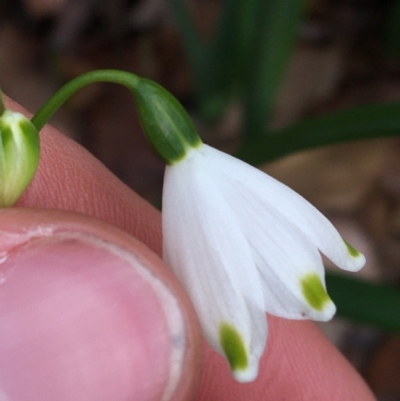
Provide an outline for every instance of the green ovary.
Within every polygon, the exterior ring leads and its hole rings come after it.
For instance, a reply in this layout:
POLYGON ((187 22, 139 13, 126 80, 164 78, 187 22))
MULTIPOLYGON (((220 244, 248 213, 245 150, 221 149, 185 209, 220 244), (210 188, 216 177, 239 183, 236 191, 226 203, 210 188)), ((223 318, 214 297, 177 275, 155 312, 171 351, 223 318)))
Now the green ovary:
POLYGON ((230 366, 232 371, 239 370, 245 370, 248 366, 248 357, 245 346, 243 340, 241 336, 235 328, 229 324, 223 323, 220 327, 219 336, 220 342, 230 366))
POLYGON ((302 292, 309 305, 313 308, 319 311, 322 311, 325 305, 331 301, 319 277, 316 273, 309 273, 300 280, 302 292))

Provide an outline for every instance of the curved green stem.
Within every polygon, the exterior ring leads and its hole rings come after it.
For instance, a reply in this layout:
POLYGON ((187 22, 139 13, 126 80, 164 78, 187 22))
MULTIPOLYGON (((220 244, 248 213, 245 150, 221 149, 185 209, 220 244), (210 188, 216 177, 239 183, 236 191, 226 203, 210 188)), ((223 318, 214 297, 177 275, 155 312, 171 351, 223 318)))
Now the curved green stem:
POLYGON ((66 84, 51 97, 38 111, 31 120, 39 132, 52 116, 68 99, 80 89, 92 83, 103 82, 107 82, 121 84, 133 91, 139 83, 140 79, 139 77, 131 73, 115 70, 99 70, 86 73, 72 80, 66 84))
POLYGON ((185 157, 189 149, 200 145, 201 141, 190 118, 180 103, 167 91, 156 83, 144 78, 139 77, 131 73, 115 70, 99 70, 86 73, 74 79, 65 85, 50 98, 35 115, 32 119, 33 124, 39 132, 61 105, 80 89, 91 83, 106 82, 121 84, 130 89, 134 97, 142 127, 147 138, 160 156, 169 164, 177 163, 185 157))

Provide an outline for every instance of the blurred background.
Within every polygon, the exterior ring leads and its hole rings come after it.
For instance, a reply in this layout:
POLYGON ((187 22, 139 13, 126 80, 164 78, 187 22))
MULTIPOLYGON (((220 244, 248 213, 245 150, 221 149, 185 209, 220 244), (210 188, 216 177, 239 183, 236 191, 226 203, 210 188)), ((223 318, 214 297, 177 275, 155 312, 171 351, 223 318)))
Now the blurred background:
MULTIPOLYGON (((231 153, 237 153, 302 194, 329 217, 348 241, 366 254, 368 263, 358 276, 374 286, 357 288, 357 282, 328 280, 342 316, 321 327, 363 375, 381 401, 400 400, 400 268, 400 140, 395 137, 400 131, 400 0, 394 0, 136 0, 0 0, 0 85, 3 91, 33 113, 64 83, 84 72, 106 68, 122 69, 155 80, 174 94, 190 112, 205 142, 231 153), (291 147, 288 143, 294 135, 299 139, 304 131, 303 121, 316 121, 321 132, 331 129, 349 134, 345 142, 313 149, 314 145, 291 147), (270 137, 293 133, 280 141, 282 147, 296 151, 274 151, 270 137), (349 142, 355 131, 374 139, 349 142), (340 112, 350 110, 344 125, 340 112), (317 119, 329 115, 335 116, 329 121, 317 119), (389 316, 383 323, 378 319, 385 314, 389 316), (369 105, 381 105, 378 110, 369 105)), ((87 148, 124 182, 159 208, 164 165, 153 152, 142 135, 131 95, 126 89, 112 84, 96 84, 79 91, 52 119, 52 124, 87 148)), ((318 132, 310 140, 318 144, 318 132)))

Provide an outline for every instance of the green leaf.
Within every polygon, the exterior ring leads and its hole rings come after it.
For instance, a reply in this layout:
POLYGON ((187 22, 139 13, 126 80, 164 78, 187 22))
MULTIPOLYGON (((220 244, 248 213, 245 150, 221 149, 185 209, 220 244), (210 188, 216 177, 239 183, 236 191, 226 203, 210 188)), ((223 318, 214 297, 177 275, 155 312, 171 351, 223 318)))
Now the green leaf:
POLYGON ((275 105, 276 98, 279 90, 297 39, 298 31, 303 15, 305 0, 259 0, 256 15, 254 22, 255 29, 247 63, 246 77, 243 85, 245 101, 244 132, 243 137, 260 137, 265 135, 272 110, 275 105))
POLYGON ((201 105, 200 113, 207 120, 217 119, 225 109, 243 74, 244 68, 248 62, 248 50, 254 38, 254 19, 257 14, 255 6, 259 0, 226 0, 222 2, 220 15, 213 34, 209 42, 208 56, 206 69, 202 72, 201 81, 198 89, 203 92, 207 92, 207 98, 203 94, 203 99, 207 100, 201 105))
POLYGON ((343 110, 320 117, 303 121, 273 134, 262 138, 254 138, 246 142, 238 153, 238 157, 254 165, 262 164, 287 155, 294 152, 329 145, 363 139, 368 139, 400 135, 400 103, 391 103, 356 107, 348 110, 343 110))
POLYGON ((190 14, 187 1, 183 0, 171 0, 172 9, 181 34, 182 39, 190 64, 191 64, 195 74, 201 76, 205 61, 206 55, 206 48, 190 14))
POLYGON ((326 280, 328 292, 337 307, 339 316, 353 320, 357 322, 377 327, 398 334, 400 333, 400 292, 397 288, 387 285, 374 283, 337 274, 327 273, 326 280))
POLYGON ((196 28, 187 3, 183 0, 172 0, 171 2, 185 48, 194 76, 196 97, 197 97, 200 115, 207 121, 216 120, 224 111, 243 72, 243 68, 248 62, 248 50, 254 39, 254 19, 257 14, 255 6, 260 0, 226 0, 222 2, 219 18, 211 36, 208 40, 202 39, 196 28))
POLYGON ((216 34, 208 41, 203 39, 195 26, 195 22, 191 15, 187 2, 183 0, 171 0, 172 9, 174 13, 189 62, 191 66, 195 85, 195 94, 198 102, 199 112, 205 120, 211 121, 219 117, 226 107, 236 72, 232 67, 237 64, 236 48, 237 36, 237 20, 240 15, 240 5, 245 0, 235 1, 225 1, 222 6, 221 16, 216 28, 216 34))
POLYGON ((384 28, 384 44, 388 55, 396 58, 400 58, 400 1, 396 0, 391 6, 388 13, 386 22, 384 28))

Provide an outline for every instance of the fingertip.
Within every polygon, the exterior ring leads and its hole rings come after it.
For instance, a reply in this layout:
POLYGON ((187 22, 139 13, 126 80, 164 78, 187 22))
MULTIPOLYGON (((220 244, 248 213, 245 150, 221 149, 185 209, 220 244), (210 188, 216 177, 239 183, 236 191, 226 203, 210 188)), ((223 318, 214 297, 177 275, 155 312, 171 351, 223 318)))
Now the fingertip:
POLYGON ((354 400, 372 401, 376 399, 361 377, 313 323, 308 321, 294 321, 268 316, 270 330, 267 348, 260 362, 260 367, 257 379, 253 382, 245 384, 238 383, 230 374, 222 357, 205 345, 205 368, 197 401, 235 401, 277 400, 286 399, 291 401, 354 400))
POLYGON ((184 400, 193 396, 200 370, 200 335, 194 314, 184 293, 158 257, 144 246, 123 232, 96 220, 77 214, 24 209, 0 210, 0 223, 1 252, 4 258, 0 271, 2 275, 0 317, 0 357, 3 362, 0 369, 0 390, 6 398, 15 401, 24 400, 30 394, 41 400, 121 400, 130 399, 151 400, 184 400))

